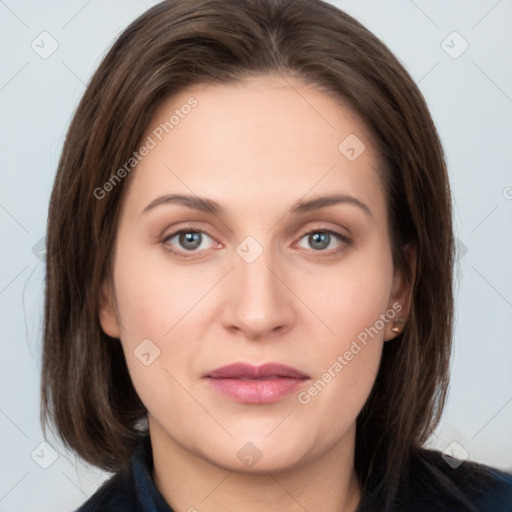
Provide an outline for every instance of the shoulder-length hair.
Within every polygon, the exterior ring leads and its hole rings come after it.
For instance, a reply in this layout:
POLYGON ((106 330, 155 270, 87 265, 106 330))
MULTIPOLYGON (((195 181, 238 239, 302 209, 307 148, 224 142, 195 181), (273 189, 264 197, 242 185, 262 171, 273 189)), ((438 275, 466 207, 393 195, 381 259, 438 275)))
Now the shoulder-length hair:
POLYGON ((75 112, 66 137, 50 201, 48 219, 41 420, 45 428, 50 418, 65 443, 89 463, 113 471, 125 466, 141 434, 139 422, 147 413, 132 385, 120 344, 103 333, 98 318, 98 296, 101 283, 110 274, 114 240, 123 197, 130 175, 116 183, 106 194, 98 192, 133 155, 156 108, 170 95, 198 83, 232 83, 252 74, 270 74, 295 76, 329 93, 356 111, 372 135, 383 164, 379 170, 385 186, 394 267, 405 271, 413 290, 410 315, 403 334, 384 345, 380 369, 373 390, 357 421, 355 467, 363 489, 376 466, 384 462, 385 474, 380 487, 384 497, 391 499, 412 451, 419 448, 437 425, 446 398, 452 334, 453 301, 452 280, 453 244, 450 189, 442 146, 422 93, 391 51, 358 21, 321 0, 170 0, 159 3, 130 24, 113 44, 93 76, 75 112), (403 252, 407 243, 416 246, 417 257, 414 284, 403 252))

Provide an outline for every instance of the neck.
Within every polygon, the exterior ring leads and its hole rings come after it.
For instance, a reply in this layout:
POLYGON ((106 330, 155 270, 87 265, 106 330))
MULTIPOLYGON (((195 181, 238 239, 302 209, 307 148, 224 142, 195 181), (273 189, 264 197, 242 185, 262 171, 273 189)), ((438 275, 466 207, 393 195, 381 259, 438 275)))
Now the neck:
POLYGON ((157 488, 175 512, 224 512, 228 510, 242 510, 246 512, 264 511, 311 512, 355 512, 361 498, 361 492, 353 465, 354 454, 355 426, 342 441, 320 457, 287 470, 241 473, 217 466, 213 463, 183 448, 162 431, 156 423, 150 420, 150 431, 154 465, 153 477, 157 488))

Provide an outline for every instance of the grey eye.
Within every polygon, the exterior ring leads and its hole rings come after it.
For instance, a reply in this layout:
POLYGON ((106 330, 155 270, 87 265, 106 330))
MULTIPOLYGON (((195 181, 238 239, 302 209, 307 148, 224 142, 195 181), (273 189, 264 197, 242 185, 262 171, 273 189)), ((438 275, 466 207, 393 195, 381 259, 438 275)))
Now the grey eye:
POLYGON ((311 247, 316 250, 320 250, 324 249, 328 247, 331 240, 331 235, 327 232, 316 232, 308 235, 308 241, 311 247))
POLYGON ((200 252, 198 251, 212 247, 214 242, 212 238, 207 234, 203 232, 190 229, 183 229, 176 232, 167 237, 166 242, 169 245, 173 247, 178 251, 191 252, 200 252))
POLYGON ((178 239, 180 244, 183 248, 187 250, 191 250, 195 249, 200 246, 202 239, 202 234, 198 232, 183 232, 178 235, 178 239))

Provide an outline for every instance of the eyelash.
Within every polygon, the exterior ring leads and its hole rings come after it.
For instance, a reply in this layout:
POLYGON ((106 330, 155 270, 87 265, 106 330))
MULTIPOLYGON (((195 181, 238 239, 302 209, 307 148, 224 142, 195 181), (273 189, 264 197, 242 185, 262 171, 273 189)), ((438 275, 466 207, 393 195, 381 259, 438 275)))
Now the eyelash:
MULTIPOLYGON (((316 227, 301 234, 299 240, 313 233, 326 233, 333 236, 344 245, 336 249, 326 250, 320 250, 316 251, 311 249, 315 254, 323 253, 324 255, 331 256, 343 252, 346 248, 352 244, 352 240, 338 232, 326 227, 316 227)), ((207 231, 201 230, 188 226, 172 233, 166 236, 162 241, 162 245, 166 251, 176 256, 184 258, 190 258, 195 256, 202 251, 179 251, 166 244, 166 243, 177 235, 184 233, 197 233, 204 234, 213 240, 215 239, 207 231)))

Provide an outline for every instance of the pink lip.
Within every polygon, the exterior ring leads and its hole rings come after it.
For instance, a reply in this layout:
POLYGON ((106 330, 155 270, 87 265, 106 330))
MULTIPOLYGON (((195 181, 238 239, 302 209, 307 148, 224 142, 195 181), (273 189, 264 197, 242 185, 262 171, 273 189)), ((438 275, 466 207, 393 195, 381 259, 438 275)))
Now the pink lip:
POLYGON ((309 377, 295 368, 276 363, 269 363, 259 366, 254 366, 244 363, 236 363, 213 370, 205 375, 214 389, 227 397, 243 403, 268 403, 276 401, 291 393, 303 384, 309 377))

